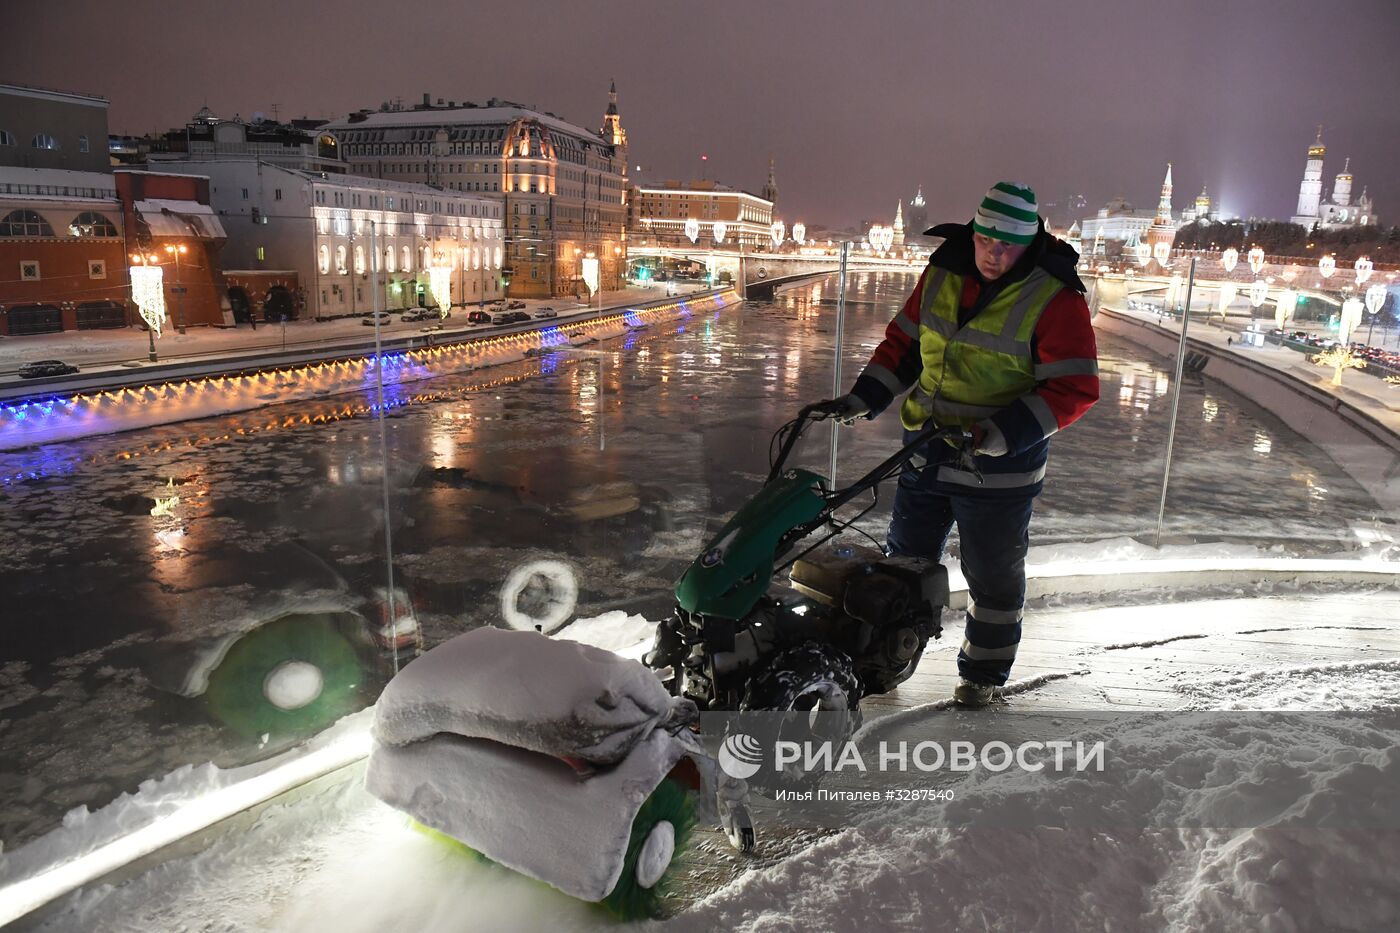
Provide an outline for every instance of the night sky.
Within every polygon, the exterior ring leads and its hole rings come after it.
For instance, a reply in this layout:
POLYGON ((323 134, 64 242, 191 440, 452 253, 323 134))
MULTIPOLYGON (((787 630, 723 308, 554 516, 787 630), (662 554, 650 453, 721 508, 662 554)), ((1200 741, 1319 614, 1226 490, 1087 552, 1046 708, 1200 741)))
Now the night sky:
POLYGON ((1286 218, 1293 212, 1307 147, 1321 122, 1328 148, 1324 192, 1349 154, 1357 192, 1368 185, 1383 223, 1400 223, 1400 6, 1393 0, 1086 2, 826 2, 822 0, 477 3, 469 0, 191 0, 181 3, 140 0, 3 0, 0 5, 0 80, 101 94, 111 100, 111 131, 137 133, 180 126, 206 101, 218 115, 335 116, 390 100, 504 98, 544 109, 593 129, 600 125, 609 80, 616 79, 634 167, 644 182, 700 175, 703 152, 709 177, 756 191, 763 183, 769 155, 777 159, 780 216, 812 225, 891 220, 896 202, 923 184, 931 219, 967 220, 986 186, 1000 177, 1033 185, 1044 204, 1080 192, 1093 208, 1120 193, 1140 207, 1154 207, 1167 160, 1174 162, 1178 211, 1206 184, 1229 213, 1286 218))

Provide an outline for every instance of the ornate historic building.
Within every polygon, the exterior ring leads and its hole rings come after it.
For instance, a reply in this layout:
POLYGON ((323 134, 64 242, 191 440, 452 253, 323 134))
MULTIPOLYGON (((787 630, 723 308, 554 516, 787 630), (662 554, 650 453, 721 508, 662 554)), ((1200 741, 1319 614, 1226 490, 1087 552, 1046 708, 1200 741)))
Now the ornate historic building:
POLYGON ((1319 128, 1315 142, 1308 148, 1303 179, 1300 186, 1296 212, 1290 221, 1311 230, 1314 226, 1331 229, 1344 227, 1373 225, 1377 223, 1373 203, 1364 188, 1360 196, 1352 203, 1353 177, 1349 169, 1349 158, 1345 161, 1343 171, 1335 177, 1331 197, 1325 201, 1322 196, 1323 164, 1326 152, 1319 128))
POLYGON ((629 236, 632 242, 643 245, 688 246, 693 244, 686 232, 687 222, 694 220, 697 245, 736 248, 742 243, 744 249, 756 251, 770 247, 774 205, 767 199, 708 180, 685 182, 670 179, 659 186, 634 187, 630 199, 629 236))
POLYGON ((353 175, 431 185, 450 193, 478 193, 501 203, 506 235, 506 275, 512 296, 549 297, 587 294, 583 274, 584 260, 597 258, 602 289, 618 289, 626 261, 627 138, 620 119, 614 85, 600 130, 588 130, 552 115, 493 98, 484 105, 438 99, 434 104, 428 94, 414 108, 356 112, 321 129, 333 135, 353 175))

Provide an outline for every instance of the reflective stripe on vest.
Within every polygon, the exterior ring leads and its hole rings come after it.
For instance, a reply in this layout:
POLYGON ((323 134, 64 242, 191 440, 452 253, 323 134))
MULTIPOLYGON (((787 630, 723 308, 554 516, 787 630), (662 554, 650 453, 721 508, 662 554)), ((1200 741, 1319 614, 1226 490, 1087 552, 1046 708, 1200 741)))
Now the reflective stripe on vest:
POLYGON ((1007 287, 961 328, 957 322, 965 278, 940 267, 928 268, 920 313, 919 340, 922 369, 918 382, 901 407, 901 419, 906 429, 917 430, 932 416, 938 425, 967 428, 1033 391, 1037 379, 1030 341, 1041 314, 1064 285, 1037 267, 1026 278, 1007 287))

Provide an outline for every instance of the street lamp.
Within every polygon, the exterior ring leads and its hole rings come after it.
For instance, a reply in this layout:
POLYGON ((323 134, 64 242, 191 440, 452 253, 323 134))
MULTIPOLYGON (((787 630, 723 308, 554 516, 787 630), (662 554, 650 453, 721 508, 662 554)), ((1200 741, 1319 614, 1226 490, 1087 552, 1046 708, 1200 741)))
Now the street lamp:
POLYGON ((183 312, 183 298, 184 288, 180 283, 180 257, 187 253, 187 247, 183 244, 167 244, 164 248, 167 253, 174 257, 175 267, 175 282, 172 288, 177 297, 177 330, 182 335, 186 334, 186 327, 183 312))

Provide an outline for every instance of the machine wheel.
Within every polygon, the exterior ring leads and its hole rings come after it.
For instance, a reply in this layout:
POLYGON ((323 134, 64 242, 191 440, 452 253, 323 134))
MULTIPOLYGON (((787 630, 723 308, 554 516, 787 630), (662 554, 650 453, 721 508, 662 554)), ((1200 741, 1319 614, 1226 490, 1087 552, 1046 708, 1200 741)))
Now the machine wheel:
MULTIPOLYGON (((744 711, 772 711, 790 714, 774 721, 770 727, 774 734, 764 736, 765 746, 780 740, 844 743, 860 725, 859 699, 861 695, 860 682, 851 659, 843 652, 829 645, 810 641, 775 654, 759 673, 750 679, 740 709, 744 711)), ((808 784, 820 779, 822 774, 788 770, 779 778, 760 772, 752 781, 763 787, 771 782, 808 784)))
POLYGON ((747 807, 737 805, 729 815, 724 828, 727 838, 735 850, 744 854, 749 854, 753 852, 756 846, 756 836, 751 817, 747 807))
POLYGON ((642 805, 633 823, 622 871, 618 883, 602 902, 603 907, 619 919, 634 920, 659 917, 662 904, 674 875, 677 858, 687 848, 695 820, 695 804, 692 794, 678 781, 668 778, 661 782, 642 805))
POLYGON ((845 653, 833 647, 809 640, 801 645, 777 653, 748 683, 740 708, 747 711, 816 712, 855 711, 860 695, 859 681, 852 661, 845 653))
POLYGON ((205 699, 214 715, 244 737, 302 735, 315 733, 358 707, 358 692, 364 676, 356 650, 327 617, 291 613, 250 632, 230 647, 218 667, 210 674, 205 699))

